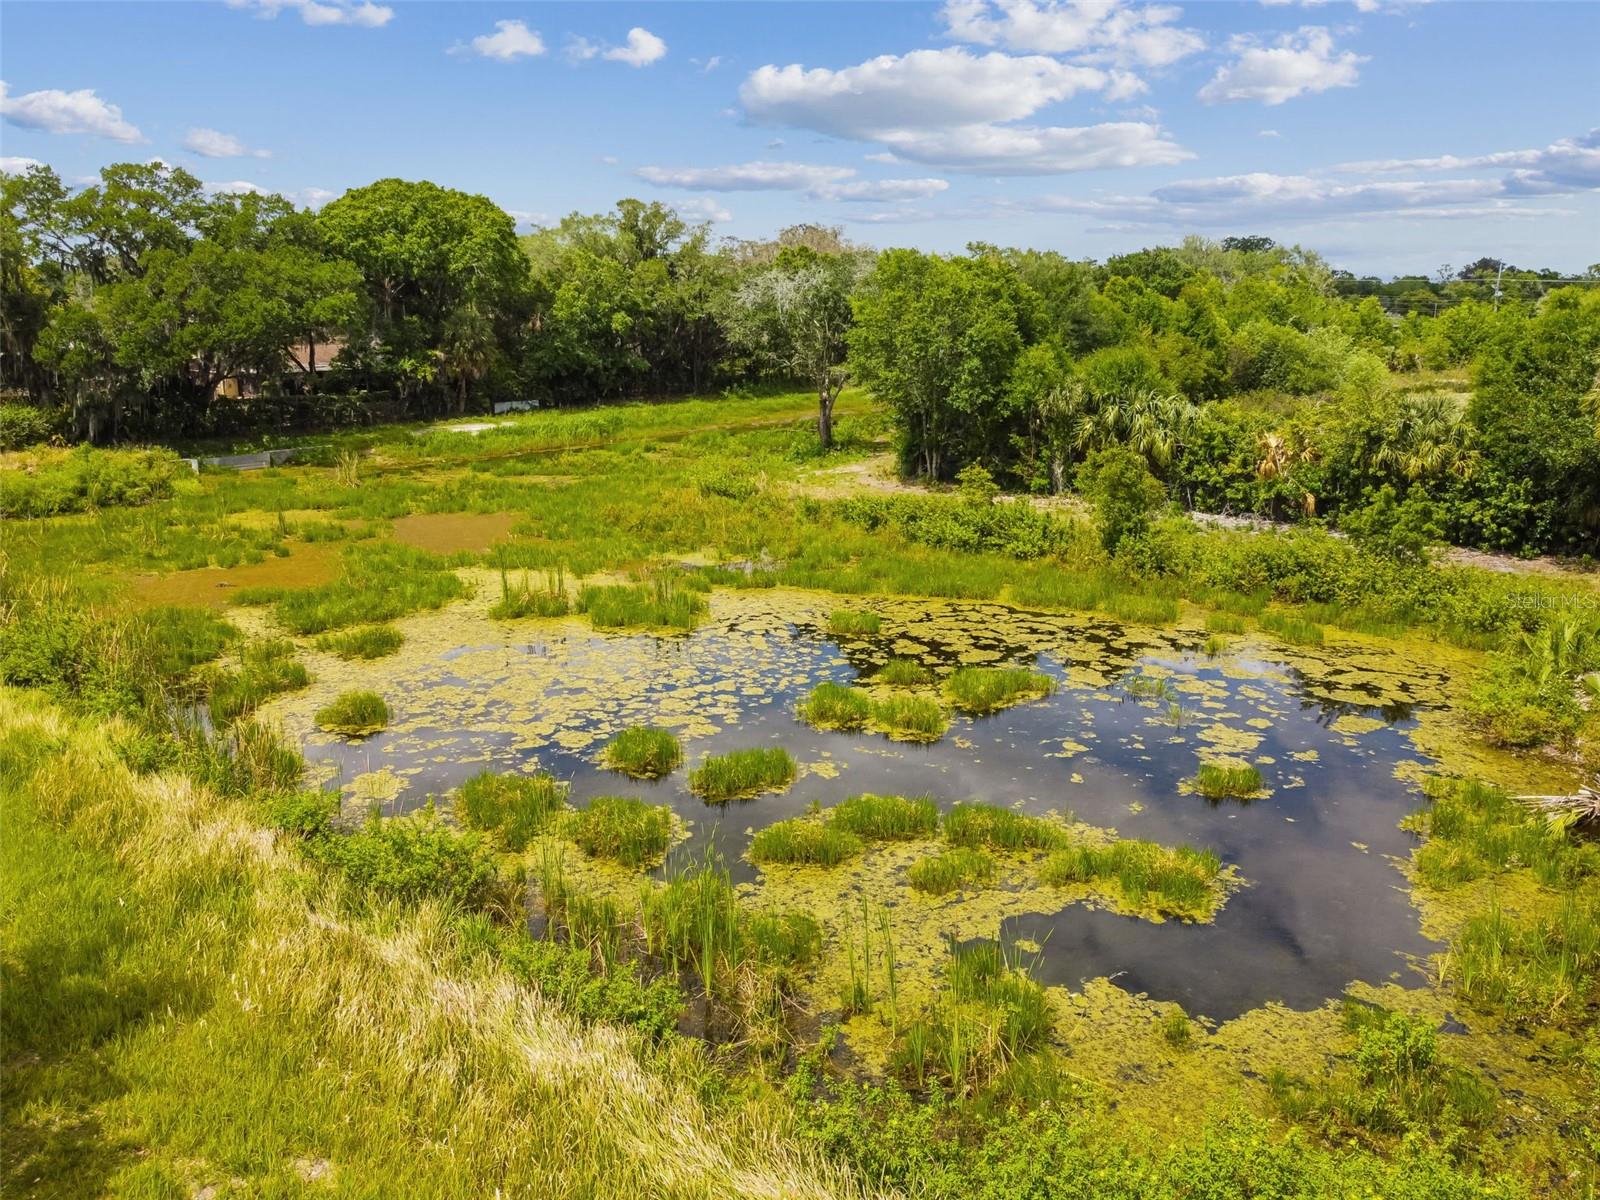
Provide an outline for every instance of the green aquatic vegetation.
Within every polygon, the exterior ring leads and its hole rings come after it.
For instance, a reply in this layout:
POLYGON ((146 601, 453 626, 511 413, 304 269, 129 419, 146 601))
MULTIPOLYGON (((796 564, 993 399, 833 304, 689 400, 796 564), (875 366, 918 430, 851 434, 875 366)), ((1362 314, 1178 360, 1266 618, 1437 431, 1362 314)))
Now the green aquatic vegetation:
POLYGON ((929 796, 910 798, 892 795, 878 795, 867 793, 846 799, 827 811, 827 821, 830 826, 871 841, 913 839, 933 836, 937 830, 939 817, 937 803, 929 796))
POLYGON ((1199 920, 1210 916, 1218 903, 1221 863, 1215 853, 1186 846, 1168 847, 1142 840, 1119 840, 1104 846, 1074 846, 1054 851, 1039 868, 1039 881, 1046 886, 1062 886, 1074 883, 1114 883, 1129 906, 1148 908, 1159 914, 1199 920))
POLYGON ((189 469, 168 449, 105 449, 82 445, 68 451, 44 447, 0 456, 0 516, 11 518, 34 518, 113 507, 143 505, 173 496, 176 481, 189 469))
POLYGON ((984 803, 967 802, 957 804, 943 818, 943 834, 949 845, 974 849, 986 847, 1009 850, 1050 850, 1065 846, 1069 840, 1067 832, 1062 826, 1043 818, 984 803))
POLYGON ((1462 1131, 1480 1129, 1492 1119, 1498 1101, 1494 1089, 1473 1072, 1444 1061, 1433 1024, 1397 1012, 1346 1002, 1345 1027, 1357 1035, 1350 1069, 1325 1080, 1310 1082, 1277 1069, 1268 1077, 1270 1092, 1286 1116, 1312 1125, 1331 1138, 1421 1136, 1447 1144, 1458 1140, 1462 1131))
POLYGON ((340 693, 331 702, 315 711, 314 720, 318 727, 326 731, 354 738, 364 737, 379 732, 387 727, 390 717, 388 706, 381 696, 372 691, 358 689, 340 693))
POLYGON ((1246 798, 1253 797, 1262 790, 1263 782, 1259 769, 1250 764, 1241 764, 1202 762, 1191 784, 1194 791, 1200 795, 1215 801, 1231 798, 1246 798))
POLYGON ((213 669, 205 681, 208 712, 213 725, 220 728, 249 715, 274 695, 307 687, 311 678, 303 664, 296 660, 294 643, 286 639, 269 639, 245 644, 240 650, 238 670, 213 669))
POLYGON ((1203 643, 1202 652, 1209 658, 1215 658, 1225 650, 1227 646, 1226 640, 1213 634, 1203 643))
POLYGON ((459 832, 448 827, 431 805, 403 817, 372 817, 358 831, 313 839, 306 845, 315 858, 339 869, 354 887, 356 896, 371 895, 409 904, 432 899, 465 911, 480 907, 488 897, 496 877, 492 855, 479 832, 459 832))
POLYGON ((756 796, 764 792, 781 790, 789 785, 797 775, 797 765, 788 751, 780 747, 751 747, 705 758, 700 765, 690 772, 689 781, 690 790, 704 799, 716 802, 756 796))
POLYGON ((1474 780, 1433 779, 1426 786, 1432 805, 1408 818, 1406 827, 1427 836, 1413 859, 1418 878, 1430 887, 1447 888, 1495 873, 1526 867, 1546 887, 1569 887, 1600 875, 1600 844, 1574 836, 1571 831, 1552 824, 1504 791, 1474 780))
POLYGON ((1163 1018, 1161 1027, 1164 1040, 1170 1045, 1176 1048, 1185 1048, 1191 1045, 1193 1040, 1192 1022, 1181 1007, 1175 1007, 1163 1018))
POLYGON ((1246 623, 1243 617, 1234 613, 1222 611, 1207 613, 1205 625, 1208 632, 1215 634, 1229 634, 1236 635, 1243 634, 1246 630, 1246 623))
POLYGON ((933 672, 922 664, 910 659, 895 657, 889 660, 874 676, 875 681, 889 686, 904 687, 916 686, 932 682, 933 672))
POLYGON ((404 642, 404 635, 392 625, 364 625, 345 631, 320 635, 315 642, 317 649, 332 653, 345 660, 371 660, 387 656, 396 652, 404 642))
POLYGON ((494 834, 507 849, 514 852, 525 850, 535 837, 547 828, 552 818, 564 809, 566 801, 566 787, 551 776, 544 773, 523 775, 485 771, 467 780, 457 791, 454 802, 455 816, 466 826, 494 834))
POLYGON ((634 797, 620 796, 603 796, 596 798, 576 814, 570 825, 570 836, 579 847, 592 856, 608 858, 631 867, 640 867, 657 862, 665 855, 673 836, 672 810, 667 805, 652 805, 634 797))
POLYGON ((1297 645, 1320 645, 1325 641, 1323 628, 1318 624, 1291 613, 1275 612, 1262 612, 1258 619, 1260 626, 1285 641, 1297 645))
POLYGON ((1035 573, 1019 579, 1012 584, 1011 597, 1022 606, 1074 610, 1088 612, 1102 607, 1121 589, 1122 583, 1112 572, 1102 569, 1086 571, 1055 570, 1035 573))
POLYGON ((345 550, 342 577, 330 583, 306 588, 253 587, 240 589, 233 602, 243 605, 270 604, 279 623, 295 634, 308 635, 360 624, 388 621, 423 609, 436 609, 466 593, 466 587, 445 560, 421 550, 391 542, 378 542, 367 545, 352 545, 345 550))
POLYGON ((491 619, 504 620, 532 617, 563 617, 571 610, 572 604, 567 591, 564 573, 557 571, 546 579, 541 586, 536 586, 525 571, 520 584, 511 584, 504 567, 501 571, 501 597, 488 609, 487 614, 491 619))
POLYGON ((864 728, 872 718, 875 706, 871 696, 856 688, 831 682, 824 682, 813 689, 799 707, 797 715, 808 724, 821 729, 844 731, 852 731, 864 728))
POLYGON ((942 707, 930 697, 919 695, 893 695, 874 702, 871 723, 892 739, 924 743, 937 741, 948 728, 948 719, 942 707))
POLYGON ((159 676, 176 679, 197 666, 217 659, 239 636, 238 628, 208 609, 173 606, 158 606, 133 615, 128 622, 134 643, 142 643, 141 652, 149 656, 149 665, 159 676))
POLYGON ((1169 701, 1176 699, 1177 694, 1168 677, 1138 673, 1131 673, 1120 681, 1121 688, 1129 697, 1139 700, 1169 701))
MULTIPOLYGON (((1267 591, 1240 592, 1223 589, 1202 589, 1195 598, 1207 606, 1218 611, 1208 614, 1208 626, 1212 617, 1235 616, 1239 617, 1258 616, 1264 611, 1271 597, 1267 591)), ((1237 629, 1218 626, 1217 632, 1243 632, 1242 621, 1237 629)))
POLYGON ((773 823, 757 831, 750 844, 749 854, 751 861, 764 864, 801 864, 834 866, 861 853, 864 844, 860 837, 827 821, 803 817, 773 823))
POLYGON ((1171 624, 1177 620, 1179 613, 1178 601, 1171 597, 1134 592, 1117 592, 1108 597, 1104 606, 1108 613, 1120 620, 1138 624, 1159 625, 1171 624))
POLYGON ((1600 1004, 1600 896, 1593 887, 1568 893, 1550 912, 1515 917, 1494 902, 1487 911, 1470 916, 1451 946, 1443 968, 1444 977, 1478 1009, 1503 1014, 1521 1025, 1580 1025, 1600 1004))
POLYGON ((830 613, 827 631, 837 637, 857 637, 878 634, 881 628, 881 617, 875 613, 857 610, 837 609, 830 613))
POLYGON ((604 749, 602 763, 609 769, 638 779, 659 779, 675 770, 684 761, 684 751, 678 738, 668 730, 647 726, 633 726, 620 731, 604 749))
POLYGON ((668 577, 657 577, 649 582, 630 585, 609 585, 587 586, 580 590, 575 607, 580 612, 587 614, 595 628, 668 628, 692 630, 707 610, 707 603, 701 594, 668 577))
POLYGON ((785 966, 803 966, 815 961, 821 954, 823 943, 821 927, 815 919, 804 913, 786 912, 751 914, 743 923, 743 939, 749 953, 757 962, 785 966))
POLYGON ((1055 682, 1051 677, 1040 672, 1017 668, 961 667, 945 680, 945 694, 956 708, 977 715, 989 714, 1015 704, 1044 697, 1054 692, 1055 682))
POLYGON ((909 867, 907 878, 910 886, 919 891, 934 895, 944 895, 957 890, 987 884, 995 875, 995 863, 989 855, 979 850, 963 847, 955 847, 936 855, 920 859, 909 867))

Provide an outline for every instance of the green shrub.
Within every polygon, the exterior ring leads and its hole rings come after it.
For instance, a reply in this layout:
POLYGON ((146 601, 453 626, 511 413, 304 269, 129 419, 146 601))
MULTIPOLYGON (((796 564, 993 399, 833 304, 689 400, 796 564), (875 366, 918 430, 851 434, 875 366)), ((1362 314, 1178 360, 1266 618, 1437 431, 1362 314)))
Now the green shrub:
POLYGON ((372 660, 395 653, 403 643, 404 638, 400 631, 389 625, 362 626, 338 633, 325 634, 318 637, 314 645, 320 650, 332 653, 345 660, 372 660))
POLYGON ((1055 690, 1054 679, 1042 673, 1018 668, 995 668, 963 667, 954 672, 945 682, 945 693, 957 708, 976 715, 988 714, 1024 701, 1042 698, 1055 690))
POLYGON ((603 763, 607 768, 634 778, 659 779, 672 772, 683 762, 684 752, 678 738, 668 730, 646 726, 633 726, 623 730, 613 738, 604 750, 603 763))
POLYGON ((454 812, 463 825, 495 835, 508 850, 519 852, 527 848, 534 837, 546 829, 551 819, 565 807, 566 787, 545 772, 529 775, 497 774, 485 771, 469 779, 459 788, 454 801, 454 812))
POLYGON ((764 864, 803 864, 833 866, 859 854, 863 848, 862 839, 850 832, 826 822, 810 818, 797 818, 776 822, 757 831, 751 841, 749 853, 751 861, 764 864))
POLYGON ((465 909, 477 908, 487 900, 495 879, 493 859, 480 834, 456 832, 445 825, 431 806, 409 816, 390 818, 374 817, 356 833, 330 835, 309 843, 317 857, 337 867, 355 886, 355 895, 367 893, 409 904, 434 899, 465 909))
POLYGON ((0 451, 16 451, 48 440, 54 431, 52 419, 44 411, 31 405, 0 402, 0 451))
POLYGON ((0 517, 41 517, 105 508, 143 505, 173 495, 175 481, 188 469, 171 450, 99 449, 83 445, 69 451, 37 449, 0 464, 0 517))
POLYGON ((939 816, 936 802, 928 796, 910 798, 891 795, 877 795, 868 793, 851 797, 828 810, 827 818, 829 825, 868 840, 893 840, 932 837, 937 831, 939 816))
POLYGON ((701 765, 690 772, 689 789, 707 800, 717 802, 754 796, 763 792, 781 790, 792 782, 797 772, 797 765, 786 749, 774 748, 747 748, 704 759, 701 765))
POLYGON ((912 864, 908 872, 908 881, 911 887, 923 892, 935 895, 943 895, 959 889, 986 884, 994 877, 995 865, 991 857, 982 851, 963 847, 955 847, 934 856, 921 859, 912 864))
POLYGON ((639 867, 660 861, 672 841, 673 825, 671 809, 664 805, 651 805, 634 797, 620 796, 603 796, 596 798, 576 814, 570 828, 573 841, 589 855, 611 859, 631 867, 639 867))
POLYGON ((386 728, 391 714, 385 702, 377 693, 365 690, 351 690, 342 693, 315 713, 314 720, 320 729, 354 738, 369 736, 386 728))

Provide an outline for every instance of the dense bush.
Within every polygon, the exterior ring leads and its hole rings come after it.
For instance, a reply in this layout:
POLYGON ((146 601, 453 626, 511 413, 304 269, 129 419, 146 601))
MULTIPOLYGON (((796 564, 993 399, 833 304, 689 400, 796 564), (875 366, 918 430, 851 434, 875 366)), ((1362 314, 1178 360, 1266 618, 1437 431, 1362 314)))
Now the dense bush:
POLYGON ((36 450, 0 461, 0 517, 41 517, 107 507, 140 505, 172 496, 175 482, 186 468, 174 453, 166 449, 136 450, 103 449, 81 446, 71 450, 36 450))

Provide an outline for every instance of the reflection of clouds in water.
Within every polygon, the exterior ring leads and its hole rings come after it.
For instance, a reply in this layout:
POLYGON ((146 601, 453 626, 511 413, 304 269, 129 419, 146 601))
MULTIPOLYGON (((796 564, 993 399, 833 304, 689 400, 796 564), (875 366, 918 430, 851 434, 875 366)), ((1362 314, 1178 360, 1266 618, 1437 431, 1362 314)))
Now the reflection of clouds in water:
MULTIPOLYGON (((1380 672, 1375 652, 1332 648, 1294 655, 1294 663, 1242 657, 1198 658, 1195 634, 1118 626, 1099 620, 1016 612, 998 605, 851 598, 883 617, 880 636, 837 640, 823 632, 834 598, 776 591, 715 593, 709 622, 689 635, 600 634, 578 620, 505 626, 455 611, 407 623, 408 653, 366 667, 362 683, 397 699, 395 727, 357 746, 312 735, 307 758, 331 760, 347 789, 401 811, 448 791, 481 769, 544 770, 570 781, 575 802, 613 793, 669 804, 693 826, 673 862, 718 849, 744 883, 761 879, 741 858, 753 829, 865 791, 934 795, 944 806, 969 797, 1041 813, 1055 808, 1128 837, 1212 847, 1246 879, 1211 925, 1155 924, 1079 904, 1025 920, 1031 936, 1045 944, 1042 973, 1053 982, 1116 974, 1119 983, 1221 1018, 1272 998, 1305 1007, 1337 994, 1353 979, 1382 982, 1404 965, 1399 953, 1428 952, 1391 857, 1410 848, 1395 824, 1413 805, 1392 768, 1416 755, 1397 727, 1440 688, 1441 672, 1412 662, 1380 672), (926 747, 810 729, 793 718, 795 704, 819 681, 864 682, 893 655, 911 654, 942 674, 972 661, 1037 666, 1062 685, 1054 696, 980 719, 956 715, 944 739, 926 747), (662 724, 683 736, 689 762, 744 745, 783 744, 801 762, 803 775, 788 791, 716 809, 687 793, 684 770, 653 784, 599 770, 598 750, 617 730, 636 723, 662 724), (1214 806, 1180 789, 1202 759, 1224 754, 1258 764, 1268 793, 1263 799, 1214 806), (1133 674, 1167 680, 1181 711, 1175 723, 1167 700, 1134 699, 1123 684, 1133 674)), ((288 720, 319 702, 308 695, 286 702, 288 720)))

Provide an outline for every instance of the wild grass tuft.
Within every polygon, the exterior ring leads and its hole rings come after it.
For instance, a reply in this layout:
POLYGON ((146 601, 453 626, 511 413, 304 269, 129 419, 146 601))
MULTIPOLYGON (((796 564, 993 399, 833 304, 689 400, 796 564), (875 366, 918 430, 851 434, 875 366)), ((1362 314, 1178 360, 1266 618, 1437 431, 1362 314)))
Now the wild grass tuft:
POLYGON ((332 653, 345 660, 372 660, 395 653, 403 643, 404 638, 400 631, 389 625, 379 625, 363 626, 337 633, 324 634, 318 637, 315 643, 317 649, 332 653))
POLYGON ((862 838, 830 822, 808 817, 802 817, 773 823, 757 831, 752 839, 749 852, 751 861, 764 864, 803 864, 833 866, 859 854, 863 848, 862 838))
POLYGON ((933 672, 922 664, 907 658, 893 657, 874 676, 875 681, 889 686, 904 687, 921 685, 931 682, 933 678, 933 672))
POLYGON ((621 730, 604 749, 603 762, 608 769, 639 779, 659 779, 672 772, 683 762, 684 752, 678 738, 668 730, 649 726, 634 726, 621 730))
POLYGON ((1323 627, 1296 614, 1277 612, 1262 612, 1258 619, 1262 628, 1274 634, 1284 641, 1298 645, 1321 645, 1325 639, 1323 627))
POLYGON ((989 714, 1015 704, 1044 697, 1055 691, 1055 681, 1043 673, 1017 668, 997 668, 963 667, 954 672, 945 682, 945 693, 957 709, 977 715, 989 714))
POLYGON ((1250 798, 1262 790, 1263 781, 1259 769, 1252 765, 1209 762, 1202 762, 1191 784, 1196 793, 1210 800, 1217 801, 1229 798, 1250 798))
POLYGON ((541 586, 536 586, 525 571, 519 585, 511 583, 503 567, 501 573, 501 597, 488 610, 487 614, 491 619, 504 620, 532 617, 564 617, 572 608, 563 573, 558 571, 546 579, 541 586))
POLYGON ((592 856, 608 858, 635 868, 659 862, 672 841, 673 825, 671 809, 665 805, 651 805, 634 797, 622 796, 603 796, 596 798, 576 814, 570 825, 571 837, 578 846, 592 856))
POLYGON ((388 706, 380 695, 368 690, 351 690, 340 694, 328 704, 317 710, 314 719, 320 729, 354 738, 369 736, 386 728, 390 718, 388 706))
POLYGON ((993 878, 995 871, 994 859, 982 851, 964 847, 955 847, 934 856, 921 859, 912 864, 908 872, 908 882, 913 889, 934 895, 944 895, 960 889, 986 884, 993 878))
POLYGON ((331 583, 307 588, 242 588, 233 599, 240 604, 273 604, 277 621, 294 634, 308 635, 358 624, 388 621, 422 609, 436 609, 465 594, 466 588, 445 560, 426 552, 393 542, 376 542, 369 545, 353 545, 344 551, 343 577, 331 583))
POLYGON ((946 841, 952 846, 976 849, 986 847, 1009 850, 1057 849, 1068 844, 1067 831, 1059 825, 1043 818, 984 803, 970 802, 956 805, 944 817, 943 830, 946 841))
POLYGON ((1040 866, 1039 879, 1045 886, 1061 886, 1071 883, 1115 883, 1126 903, 1162 914, 1194 919, 1208 917, 1217 905, 1220 861, 1214 853, 1185 846, 1167 847, 1141 840, 1118 840, 1106 846, 1075 846, 1056 851, 1040 866))
POLYGON ((879 634, 881 627, 881 617, 875 613, 857 610, 837 609, 830 613, 828 624, 828 630, 831 635, 842 637, 857 637, 879 634))
POLYGON ((927 743, 937 741, 948 728, 948 720, 942 707, 932 697, 917 695, 893 695, 874 703, 872 725, 894 740, 927 743))
POLYGON ((659 576, 648 582, 631 585, 604 585, 583 587, 579 593, 576 608, 589 616, 595 628, 670 628, 688 631, 694 628, 708 607, 703 596, 670 577, 659 576))
POLYGON ((249 715, 274 695, 308 686, 310 677, 305 667, 294 658, 295 647, 288 639, 271 639, 247 643, 239 650, 239 666, 237 670, 213 668, 205 679, 208 710, 213 726, 221 728, 249 715))
POLYGON ((829 825, 868 840, 900 840, 934 836, 937 830, 939 817, 936 801, 926 796, 910 798, 892 795, 879 795, 867 793, 851 797, 828 810, 827 818, 829 825))
POLYGON ((1236 635, 1243 634, 1246 629, 1246 623, 1243 617, 1229 612, 1212 612, 1207 614, 1206 621, 1206 630, 1213 634, 1231 634, 1236 635))
POLYGON ((874 704, 871 696, 856 688, 831 682, 824 682, 813 689, 799 707, 798 716, 808 724, 824 730, 852 731, 864 728, 873 716, 874 704))
POLYGON ((689 785, 691 791, 709 801, 718 802, 755 796, 764 792, 782 790, 792 782, 797 772, 797 765, 788 751, 780 747, 753 747, 705 758, 701 765, 690 772, 689 785))
POLYGON ((1530 916, 1512 916, 1495 903, 1485 912, 1469 917, 1447 955, 1443 975, 1477 1008, 1506 1015, 1519 1024, 1564 1026, 1583 1021, 1600 1003, 1600 907, 1593 890, 1569 892, 1551 912, 1530 916))
POLYGON ((547 829, 551 819, 565 807, 566 788, 551 776, 543 773, 531 775, 497 774, 485 771, 467 780, 457 792, 453 808, 457 817, 466 826, 494 834, 508 850, 519 852, 527 848, 535 836, 547 829))

